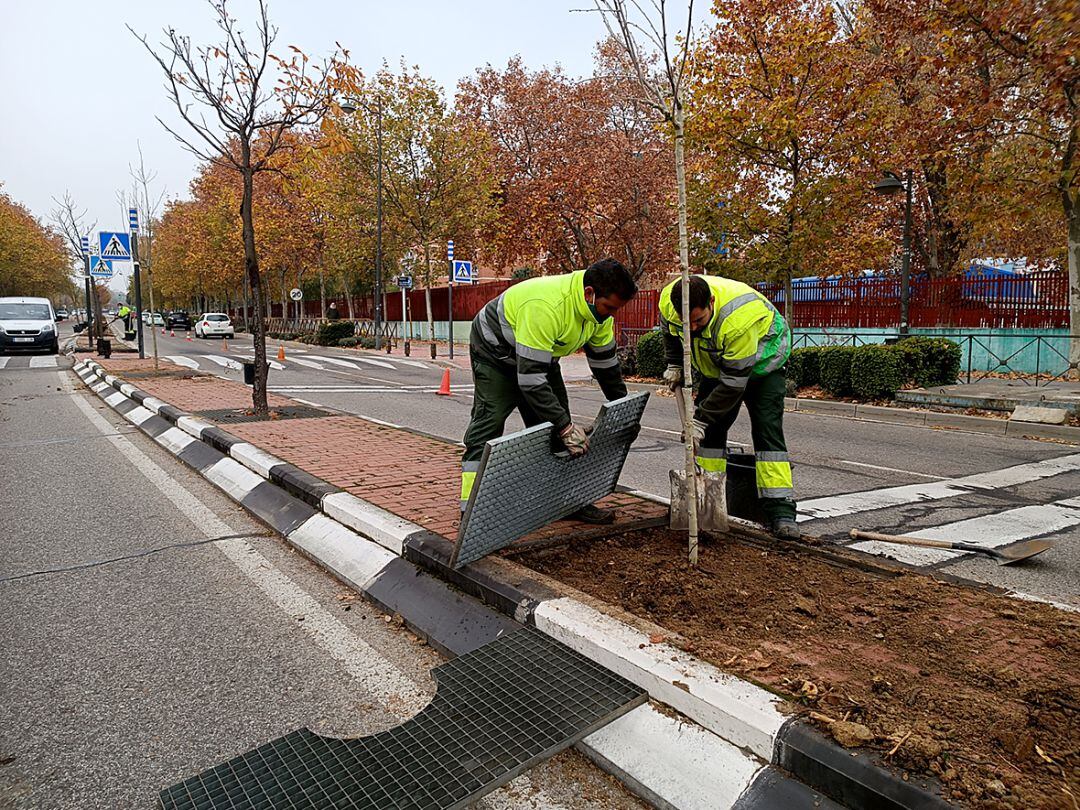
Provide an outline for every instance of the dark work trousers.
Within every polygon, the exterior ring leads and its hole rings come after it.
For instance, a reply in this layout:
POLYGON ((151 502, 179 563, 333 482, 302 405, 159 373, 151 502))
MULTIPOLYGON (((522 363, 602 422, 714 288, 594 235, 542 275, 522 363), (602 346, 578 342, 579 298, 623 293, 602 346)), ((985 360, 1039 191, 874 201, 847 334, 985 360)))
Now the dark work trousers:
MULTIPOLYGON (((796 509, 792 476, 783 430, 784 400, 786 393, 785 372, 783 368, 761 376, 751 376, 741 400, 717 421, 707 424, 700 447, 726 451, 728 431, 737 418, 740 405, 745 405, 750 419, 760 502, 763 510, 771 520, 795 517, 796 509)), ((701 403, 718 384, 713 378, 701 377, 695 401, 701 403)))
MULTIPOLYGON (((474 388, 470 421, 464 437, 465 449, 462 458, 462 474, 461 505, 463 510, 468 499, 486 442, 501 436, 507 419, 515 408, 519 410, 526 428, 547 421, 538 415, 527 402, 517 383, 516 366, 500 365, 477 356, 476 352, 471 352, 471 364, 474 388)), ((547 373, 547 379, 560 403, 569 413, 568 396, 559 366, 556 362, 547 373)))

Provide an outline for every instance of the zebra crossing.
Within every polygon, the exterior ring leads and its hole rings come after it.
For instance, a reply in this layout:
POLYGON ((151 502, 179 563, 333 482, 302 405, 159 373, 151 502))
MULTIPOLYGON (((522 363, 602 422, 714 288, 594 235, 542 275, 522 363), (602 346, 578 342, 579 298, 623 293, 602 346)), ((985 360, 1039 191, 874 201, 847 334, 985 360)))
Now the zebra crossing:
POLYGON ((0 370, 9 369, 47 369, 60 367, 60 359, 58 355, 2 355, 0 359, 0 370))
MULTIPOLYGON (((1069 454, 970 475, 810 499, 799 504, 798 520, 807 532, 847 544, 847 531, 855 525, 876 530, 880 524, 899 525, 911 531, 895 530, 901 536, 966 543, 988 548, 997 548, 1041 536, 1080 543, 1080 497, 1045 497, 1055 486, 1065 494, 1080 490, 1080 453, 1069 454), (935 510, 983 511, 977 515, 944 522, 934 521, 935 510), (926 525, 914 528, 915 522, 926 525)), ((873 541, 852 542, 849 547, 919 567, 944 567, 962 558, 965 554, 946 550, 896 545, 873 541)))
MULTIPOLYGON (((266 360, 272 370, 286 370, 290 365, 319 371, 339 369, 347 369, 353 371, 370 371, 372 367, 393 371, 398 371, 403 367, 430 369, 429 365, 416 361, 395 358, 388 360, 360 357, 346 359, 305 353, 304 357, 290 356, 284 363, 273 359, 266 360)), ((203 355, 161 355, 166 359, 178 365, 194 370, 216 372, 219 368, 238 372, 242 370, 241 362, 222 355, 205 354, 203 355)))

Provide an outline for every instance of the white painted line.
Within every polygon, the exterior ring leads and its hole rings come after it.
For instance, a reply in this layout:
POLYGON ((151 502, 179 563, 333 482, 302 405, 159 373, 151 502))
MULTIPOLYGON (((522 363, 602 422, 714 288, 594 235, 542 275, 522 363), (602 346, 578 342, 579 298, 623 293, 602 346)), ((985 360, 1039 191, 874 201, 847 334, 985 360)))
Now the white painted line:
POLYGON ((650 696, 676 709, 734 745, 745 748, 767 761, 771 761, 775 739, 786 718, 779 710, 781 700, 774 695, 692 656, 667 643, 650 644, 648 634, 568 597, 542 602, 534 612, 535 627, 649 691, 650 696))
POLYGON ((267 360, 268 365, 271 369, 280 370, 284 370, 285 366, 278 362, 274 360, 267 360))
POLYGON ((293 357, 288 357, 287 361, 318 370, 324 370, 325 367, 319 363, 309 359, 293 357))
POLYGON ((213 355, 201 355, 206 359, 222 367, 235 370, 242 370, 242 366, 237 362, 227 358, 220 357, 213 355))
POLYGON ((31 356, 29 362, 29 368, 53 368, 57 367, 57 357, 53 355, 47 355, 43 356, 31 356))
POLYGON ((320 361, 329 363, 354 370, 360 370, 359 367, 350 362, 331 357, 323 356, 319 356, 320 361))
POLYGON ((183 449, 198 440, 177 427, 171 427, 153 439, 171 452, 177 456, 183 449))
POLYGON ((235 444, 229 448, 229 455, 236 459, 246 467, 254 471, 264 478, 269 478, 271 468, 284 462, 280 459, 252 444, 244 442, 235 444))
POLYGON ((359 356, 351 359, 356 361, 392 370, 396 370, 396 367, 391 363, 385 361, 359 356))
POLYGON ((844 465, 876 470, 881 471, 897 473, 936 480, 947 480, 947 477, 883 466, 846 460, 837 460, 836 463, 844 465))
MULTIPOLYGON (((980 516, 911 532, 900 536, 965 543, 987 548, 994 548, 1027 539, 1062 531, 1080 525, 1080 497, 1040 505, 1030 505, 980 516)), ((855 549, 874 554, 886 556, 913 565, 928 565, 949 560, 970 552, 954 551, 889 544, 876 541, 863 541, 850 545, 855 549)))
POLYGON ((808 500, 799 504, 799 521, 830 518, 914 503, 950 498, 977 490, 988 490, 1008 487, 1037 481, 1067 472, 1080 470, 1080 453, 1055 458, 962 477, 945 479, 941 481, 898 486, 808 500))
MULTIPOLYGON (((377 650, 353 633, 316 600, 275 567, 273 563, 242 538, 233 538, 212 543, 288 617, 289 624, 304 631, 313 643, 339 663, 343 670, 357 680, 362 691, 386 706, 388 710, 402 718, 412 716, 428 702, 427 697, 399 670, 377 650), (295 621, 298 616, 304 616, 304 622, 295 621)), ((60 373, 66 388, 75 403, 86 416, 106 437, 192 524, 206 538, 237 533, 126 438, 116 435, 113 426, 72 389, 66 375, 60 373)), ((374 544, 362 543, 374 550, 374 544)))
POLYGON ((196 438, 201 438, 203 431, 213 426, 209 422, 190 416, 183 416, 178 418, 176 425, 190 435, 196 438))
POLYGON ((223 458, 203 472, 205 476, 236 500, 241 501, 252 490, 262 482, 261 478, 231 458, 223 458))
POLYGON ((319 403, 296 397, 294 397, 295 401, 311 406, 319 408, 324 407, 319 403))
POLYGON ((326 514, 364 536, 376 542, 396 555, 400 556, 405 538, 417 531, 421 531, 423 527, 360 499, 350 493, 339 492, 323 496, 321 507, 326 514))
POLYGON ((605 770, 631 785, 634 792, 656 806, 678 808, 682 810, 712 810, 731 807, 750 785, 764 764, 718 736, 696 725, 664 715, 648 704, 636 708, 585 738, 578 747, 605 770))
POLYGON ((426 370, 432 367, 422 362, 404 359, 400 359, 395 357, 393 362, 426 370))
POLYGON ((197 361, 187 356, 173 355, 169 355, 164 357, 178 365, 197 370, 199 369, 199 365, 197 361))

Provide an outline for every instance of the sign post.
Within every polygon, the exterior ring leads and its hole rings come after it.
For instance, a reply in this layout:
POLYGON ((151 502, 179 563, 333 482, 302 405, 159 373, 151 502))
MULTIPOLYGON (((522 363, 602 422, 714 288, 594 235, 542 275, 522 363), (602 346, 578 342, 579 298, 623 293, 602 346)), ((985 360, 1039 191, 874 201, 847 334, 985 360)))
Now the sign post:
POLYGON ((92 350, 93 346, 92 338, 91 291, 90 260, 90 251, 89 236, 83 236, 81 240, 84 269, 84 280, 86 303, 86 331, 88 343, 88 348, 92 350))
POLYGON ((454 356, 453 313, 453 272, 454 244, 453 240, 448 240, 447 245, 447 258, 451 265, 451 272, 448 276, 448 333, 449 357, 452 361, 454 356))
POLYGON ((406 357, 410 355, 410 348, 407 330, 407 295, 406 291, 412 288, 413 284, 411 277, 404 274, 398 277, 397 282, 401 292, 402 312, 402 339, 403 351, 406 357))
POLYGON ((292 301, 296 303, 296 315, 298 322, 301 316, 301 302, 303 298, 303 291, 299 288, 294 287, 290 291, 289 296, 292 301))
POLYGON ((129 229, 131 237, 132 248, 135 314, 136 322, 138 351, 140 360, 145 358, 142 313, 142 305, 140 263, 138 256, 138 214, 136 208, 132 207, 128 210, 129 218, 129 229))

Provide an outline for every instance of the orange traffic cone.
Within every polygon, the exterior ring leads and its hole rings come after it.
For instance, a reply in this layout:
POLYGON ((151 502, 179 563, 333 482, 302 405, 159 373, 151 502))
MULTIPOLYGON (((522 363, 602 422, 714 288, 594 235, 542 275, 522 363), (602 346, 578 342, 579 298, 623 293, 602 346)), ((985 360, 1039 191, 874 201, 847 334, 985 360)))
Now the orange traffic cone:
POLYGON ((171 337, 175 337, 175 332, 173 328, 170 328, 169 332, 169 336, 171 337))
POLYGON ((279 346, 277 357, 278 361, 285 361, 286 359, 285 351, 283 346, 279 346))
POLYGON ((227 342, 225 338, 223 336, 222 343, 222 351, 227 353, 228 349, 227 342))
POLYGON ((166 333, 166 331, 164 327, 163 326, 161 330, 161 334, 163 337, 166 333))
POLYGON ((451 395, 450 384, 450 371, 447 367, 444 372, 439 390, 437 391, 437 395, 442 395, 447 396, 451 395))
POLYGON ((185 340, 189 342, 193 342, 193 341, 190 330, 186 332, 186 335, 185 340))

